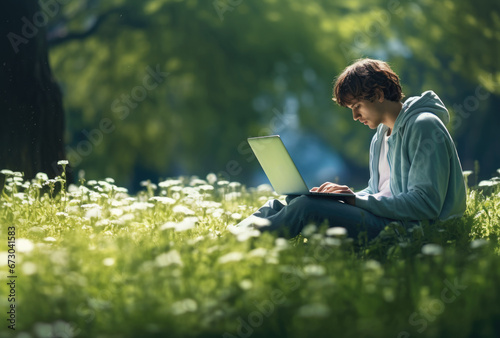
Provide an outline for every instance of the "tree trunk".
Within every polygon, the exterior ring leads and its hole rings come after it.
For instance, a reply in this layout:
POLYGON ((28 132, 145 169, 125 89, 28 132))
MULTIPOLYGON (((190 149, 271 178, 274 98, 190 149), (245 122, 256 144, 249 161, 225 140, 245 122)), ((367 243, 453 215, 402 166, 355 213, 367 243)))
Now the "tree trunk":
POLYGON ((0 16, 0 143, 0 168, 24 172, 25 179, 31 179, 39 172, 45 172, 50 178, 61 174, 61 169, 56 162, 65 158, 63 143, 64 123, 64 113, 60 89, 54 80, 49 63, 46 36, 46 27, 51 14, 41 10, 37 0, 5 0, 0 16))

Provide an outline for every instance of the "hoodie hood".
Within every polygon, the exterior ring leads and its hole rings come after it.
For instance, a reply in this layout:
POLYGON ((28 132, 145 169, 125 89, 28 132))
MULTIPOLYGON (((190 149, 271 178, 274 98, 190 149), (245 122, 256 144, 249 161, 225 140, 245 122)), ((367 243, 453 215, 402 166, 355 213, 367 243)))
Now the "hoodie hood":
POLYGON ((395 122, 393 133, 397 133, 399 129, 405 125, 410 118, 420 113, 426 112, 427 113, 431 113, 437 116, 446 126, 450 120, 450 116, 448 111, 439 97, 431 90, 421 93, 421 96, 414 96, 407 99, 404 103, 402 109, 395 122))

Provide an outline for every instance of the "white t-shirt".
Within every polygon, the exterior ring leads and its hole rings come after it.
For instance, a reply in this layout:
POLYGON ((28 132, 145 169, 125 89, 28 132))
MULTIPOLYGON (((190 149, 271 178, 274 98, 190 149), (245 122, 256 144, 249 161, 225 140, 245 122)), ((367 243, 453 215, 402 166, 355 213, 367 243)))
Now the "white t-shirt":
POLYGON ((382 141, 379 162, 378 166, 379 176, 378 193, 374 194, 374 196, 381 196, 388 197, 392 196, 390 189, 390 169, 387 157, 388 149, 388 140, 389 136, 386 132, 382 141))

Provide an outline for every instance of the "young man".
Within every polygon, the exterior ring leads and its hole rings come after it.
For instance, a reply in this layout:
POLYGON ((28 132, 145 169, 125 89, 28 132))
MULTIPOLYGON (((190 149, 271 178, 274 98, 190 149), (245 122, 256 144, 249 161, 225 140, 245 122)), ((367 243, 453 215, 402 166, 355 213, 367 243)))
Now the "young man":
POLYGON ((462 216, 466 208, 466 190, 461 166, 454 143, 445 126, 449 121, 449 113, 437 95, 431 91, 426 91, 420 96, 410 97, 402 104, 403 95, 398 77, 386 62, 370 59, 361 59, 345 69, 337 79, 334 88, 334 100, 341 106, 352 109, 353 119, 377 130, 370 145, 370 177, 367 188, 356 193, 346 186, 328 182, 311 190, 321 192, 353 193, 353 197, 340 202, 321 196, 287 196, 287 206, 276 200, 271 200, 250 217, 241 222, 239 226, 255 226, 262 230, 277 231, 282 235, 297 236, 304 226, 310 223, 322 224, 326 221, 331 226, 346 227, 349 237, 357 237, 360 231, 367 231, 368 240, 374 238, 389 222, 398 222, 404 226, 420 224, 424 219, 431 222, 462 216))

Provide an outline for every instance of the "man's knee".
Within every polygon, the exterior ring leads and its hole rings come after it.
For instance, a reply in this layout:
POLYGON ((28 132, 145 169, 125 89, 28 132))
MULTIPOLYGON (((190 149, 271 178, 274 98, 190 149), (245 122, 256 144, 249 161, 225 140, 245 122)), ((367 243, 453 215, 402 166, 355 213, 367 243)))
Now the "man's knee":
POLYGON ((301 195, 287 195, 286 200, 285 200, 288 206, 291 202, 292 202, 292 200, 298 197, 303 196, 301 195))
POLYGON ((313 196, 303 195, 300 196, 295 198, 290 202, 289 207, 298 212, 309 212, 313 210, 314 208, 315 200, 313 196))

